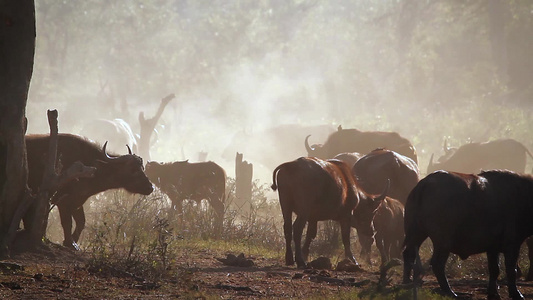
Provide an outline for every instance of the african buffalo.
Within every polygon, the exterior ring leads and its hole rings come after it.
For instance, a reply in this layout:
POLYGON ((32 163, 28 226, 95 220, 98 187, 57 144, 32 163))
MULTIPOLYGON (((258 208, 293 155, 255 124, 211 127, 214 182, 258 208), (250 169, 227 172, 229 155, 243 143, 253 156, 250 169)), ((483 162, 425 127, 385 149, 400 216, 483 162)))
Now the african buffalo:
MULTIPOLYGON (((106 154, 106 144, 102 147, 80 136, 68 134, 58 134, 57 153, 64 170, 68 169, 72 164, 78 161, 86 166, 97 167, 93 178, 80 178, 79 180, 70 182, 60 188, 50 201, 58 207, 62 226, 64 231, 64 240, 63 245, 78 249, 77 243, 81 233, 85 226, 85 217, 83 205, 90 196, 110 189, 123 188, 132 193, 148 195, 153 191, 152 185, 144 173, 142 159, 132 153, 128 147, 129 154, 120 156, 106 154), (76 224, 74 232, 72 232, 72 218, 76 224)), ((41 183, 45 169, 47 155, 49 144, 49 135, 26 135, 26 143, 29 175, 27 183, 35 194, 41 183)), ((26 218, 32 218, 31 208, 30 213, 24 218, 29 221, 24 224, 32 223, 26 218)))
POLYGON ((390 179, 390 187, 387 196, 398 200, 404 204, 411 190, 419 182, 419 170, 417 165, 412 159, 390 150, 382 149, 376 149, 358 160, 353 167, 353 172, 356 178, 358 185, 366 192, 370 194, 379 194, 383 189, 390 179))
POLYGON ((182 210, 182 202, 187 199, 199 202, 204 199, 208 201, 215 211, 215 235, 218 236, 222 230, 224 211, 226 174, 223 168, 211 161, 207 162, 191 163, 187 161, 181 161, 169 163, 160 163, 152 161, 147 163, 146 168, 146 173, 149 179, 166 194, 168 195, 172 202, 173 208, 177 210, 179 219, 181 220, 182 210))
POLYGON ((337 159, 343 161, 348 164, 349 167, 353 167, 353 166, 363 155, 357 152, 347 152, 343 153, 340 153, 333 157, 333 159, 337 159))
MULTIPOLYGON (((284 163, 277 167, 273 172, 273 179, 272 190, 278 190, 280 203, 284 222, 284 233, 286 244, 286 250, 285 261, 287 265, 293 265, 295 260, 299 268, 305 267, 311 241, 317 236, 317 222, 324 220, 335 220, 339 222, 341 227, 341 234, 346 257, 356 263, 350 248, 350 227, 353 218, 355 227, 364 234, 373 235, 373 230, 369 216, 368 212, 358 209, 358 204, 362 201, 374 201, 357 188, 349 167, 346 163, 338 160, 323 160, 313 157, 301 157, 296 160, 284 163), (305 242, 302 250, 301 243, 302 232, 307 222, 308 227, 305 242), (295 257, 292 251, 291 243, 294 238, 295 246, 295 257), (293 212, 297 215, 293 230, 292 217, 293 212)), ((383 194, 376 202, 380 201, 386 196, 383 194)))
POLYGON ((98 143, 104 143, 109 140, 109 149, 113 152, 118 152, 125 145, 129 145, 134 152, 137 152, 137 139, 130 125, 122 119, 115 119, 111 120, 103 119, 94 119, 85 123, 80 131, 80 135, 88 138, 98 143))
MULTIPOLYGON (((464 260, 472 254, 486 252, 489 266, 489 280, 488 289, 489 299, 499 298, 497 280, 499 273, 499 253, 504 253, 509 295, 513 299, 524 299, 516 285, 516 268, 520 247, 526 238, 533 234, 533 177, 529 175, 522 175, 506 170, 483 171, 477 175, 440 171, 435 172, 422 179, 409 195, 405 208, 404 267, 403 282, 407 283, 411 281, 411 272, 421 244, 429 237, 433 244, 433 253, 430 264, 443 292, 449 296, 457 297, 450 287, 445 274, 445 265, 450 253, 454 253, 464 260)), ((418 266, 415 270, 414 279, 418 280, 420 270, 418 266)))
POLYGON ((410 158, 416 163, 418 163, 415 147, 405 138, 401 137, 397 132, 387 132, 369 131, 365 132, 354 129, 343 129, 339 126, 338 130, 330 135, 323 145, 316 145, 310 146, 308 141, 310 134, 305 138, 305 146, 309 156, 325 159, 332 158, 339 153, 348 152, 357 152, 365 154, 377 148, 385 148, 396 152, 410 158))
POLYGON ((372 220, 375 231, 374 239, 368 236, 362 235, 360 233, 359 239, 362 247, 361 254, 362 257, 366 257, 367 261, 370 261, 371 245, 375 239, 375 242, 381 257, 381 264, 384 265, 392 258, 400 258, 401 254, 402 245, 404 237, 404 229, 403 225, 404 219, 404 205, 399 201, 390 197, 386 197, 381 203, 378 203, 378 207, 373 210, 373 218, 372 220))
POLYGON ((449 150, 444 153, 448 158, 440 158, 438 162, 433 162, 434 155, 432 155, 427 170, 428 174, 437 170, 442 170, 466 173, 476 173, 482 170, 497 169, 506 169, 524 174, 528 154, 532 159, 533 156, 523 144, 513 139, 500 139, 482 143, 468 143, 456 149, 451 149, 446 146, 449 150))

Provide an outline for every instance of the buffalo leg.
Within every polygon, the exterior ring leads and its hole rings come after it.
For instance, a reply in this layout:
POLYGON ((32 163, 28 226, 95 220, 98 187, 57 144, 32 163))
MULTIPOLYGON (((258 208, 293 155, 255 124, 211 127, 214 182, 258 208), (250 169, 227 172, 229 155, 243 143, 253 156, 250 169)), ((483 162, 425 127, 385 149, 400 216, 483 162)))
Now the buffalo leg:
POLYGON ((81 233, 85 227, 86 220, 85 217, 83 206, 81 206, 81 207, 73 211, 72 216, 75 222, 75 228, 72 234, 72 238, 73 242, 78 243, 81 233))
POLYGON ((286 245, 285 261, 286 265, 293 265, 294 263, 294 258, 292 248, 292 211, 288 211, 282 207, 284 223, 283 226, 284 230, 284 234, 286 245))
POLYGON ((179 195, 174 189, 169 189, 171 190, 166 190, 166 192, 169 197, 171 201, 171 206, 168 217, 171 220, 177 219, 178 225, 181 228, 183 228, 183 200, 179 195))
POLYGON ((215 212, 214 229, 214 233, 216 238, 220 238, 223 229, 224 211, 224 203, 217 197, 213 195, 209 200, 209 201, 215 212))
POLYGON ((350 239, 350 232, 351 228, 350 223, 350 215, 348 218, 340 220, 341 232, 342 240, 344 247, 345 253, 345 257, 354 262, 357 266, 358 264, 351 250, 350 239))
POLYGON ((377 233, 375 238, 376 246, 380 254, 381 260, 381 265, 386 265, 384 264, 388 261, 386 253, 386 244, 381 234, 377 233))
POLYGON ((302 253, 304 261, 307 261, 309 253, 309 250, 311 242, 315 237, 316 239, 317 231, 317 221, 308 221, 308 225, 306 237, 302 250, 302 253))
POLYGON ((63 245, 67 247, 74 248, 73 242, 74 242, 72 238, 72 211, 70 207, 66 206, 59 206, 58 204, 59 216, 60 214, 60 219, 64 234, 64 240, 63 245))
POLYGON ((361 250, 360 255, 362 259, 366 261, 370 266, 371 264, 371 250, 372 244, 375 242, 374 237, 367 235, 359 233, 359 230, 357 230, 359 241, 361 245, 361 250))
POLYGON ((507 277, 507 281, 509 296, 512 299, 524 299, 523 295, 518 291, 516 283, 517 276, 517 272, 516 268, 519 254, 520 244, 516 246, 512 245, 507 247, 504 252, 506 273, 507 277))
POLYGON ((497 280, 500 273, 499 256, 498 252, 489 251, 487 254, 489 273, 488 295, 488 299, 499 299, 498 288, 497 280))
POLYGON ((304 260, 302 255, 301 240, 304 227, 305 227, 306 221, 303 217, 299 216, 297 216, 297 217, 293 224, 293 235, 295 246, 295 258, 297 265, 298 268, 305 268, 306 264, 304 260))
POLYGON ((433 254, 431 260, 432 269, 434 274, 437 279, 441 289, 444 294, 451 297, 458 297, 455 293, 451 288, 445 274, 445 266, 447 261, 450 254, 448 250, 441 247, 435 246, 433 254))
POLYGON ((528 273, 525 279, 527 281, 532 281, 533 279, 533 237, 529 237, 526 241, 527 246, 528 250, 529 266, 530 264, 529 268, 528 273))
POLYGON ((395 258, 400 259, 402 258, 402 252, 403 240, 401 239, 396 239, 393 245, 391 252, 391 258, 395 258))
POLYGON ((420 259, 418 254, 420 246, 427 237, 426 235, 418 234, 406 235, 404 243, 405 247, 402 254, 404 263, 403 280, 404 285, 411 282, 411 272, 415 269, 414 277, 414 281, 418 281, 421 273, 420 259), (414 269, 416 259, 418 267, 414 269))
POLYGON ((382 259, 382 265, 384 265, 388 262, 389 262, 391 257, 391 253, 392 243, 390 239, 382 235, 381 238, 380 236, 382 250, 380 252, 382 259))

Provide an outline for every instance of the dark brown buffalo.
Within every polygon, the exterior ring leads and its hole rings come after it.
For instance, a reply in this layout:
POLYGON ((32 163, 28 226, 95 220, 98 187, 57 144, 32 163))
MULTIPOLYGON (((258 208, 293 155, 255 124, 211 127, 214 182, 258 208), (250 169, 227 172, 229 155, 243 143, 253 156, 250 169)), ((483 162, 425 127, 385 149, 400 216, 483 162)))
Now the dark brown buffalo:
MULTIPOLYGON (((87 166, 97 167, 93 178, 80 178, 79 180, 70 182, 57 191, 52 199, 52 203, 57 205, 64 233, 64 240, 63 245, 76 248, 81 233, 85 226, 85 217, 83 205, 90 196, 110 189, 123 188, 129 192, 149 195, 153 190, 152 185, 144 173, 142 159, 134 154, 130 154, 119 156, 106 154, 106 145, 102 148, 80 136, 68 134, 58 134, 57 151, 63 170, 67 170, 72 164, 78 161, 87 166), (72 233, 72 218, 76 223, 75 229, 72 233)), ((31 189, 36 192, 41 183, 48 153, 49 135, 27 135, 26 140, 29 173, 28 184, 31 189)), ((25 218, 32 218, 31 211, 25 218)), ((24 222, 28 224, 32 222, 24 222)))
MULTIPOLYGON (((532 159, 533 157, 529 150, 521 143, 512 139, 501 139, 482 143, 474 143, 472 142, 465 144, 458 148, 449 148, 445 140, 444 147, 445 155, 439 158, 437 163, 433 163, 433 154, 427 169, 428 173, 441 169, 442 170, 466 173, 476 173, 482 170, 497 169, 505 169, 521 173, 525 172, 528 154, 532 159)), ((527 242, 530 264, 533 262, 533 238, 528 238, 527 242)), ((529 281, 533 280, 533 268, 529 268, 529 271, 525 279, 529 281)))
POLYGON ((305 140, 305 146, 309 156, 325 159, 332 158, 339 153, 348 152, 368 153, 377 148, 385 148, 396 152, 410 158, 416 163, 418 163, 416 149, 406 138, 402 137, 397 132, 387 132, 371 131, 365 132, 354 129, 343 129, 339 126, 338 131, 331 134, 323 145, 317 145, 309 146, 308 140, 310 136, 308 135, 305 140))
POLYGON ((398 200, 404 204, 410 192, 419 181, 419 170, 417 165, 412 159, 390 150, 382 149, 376 149, 358 160, 353 167, 353 172, 356 178, 358 185, 366 192, 370 194, 379 194, 387 184, 390 179, 390 188, 387 195, 390 197, 398 200))
POLYGON ((427 169, 428 174, 434 171, 439 170, 467 173, 476 173, 482 170, 497 169, 506 169, 524 174, 528 155, 533 159, 533 156, 523 144, 513 139, 501 139, 482 143, 468 143, 456 149, 445 147, 449 150, 445 152, 445 157, 439 158, 439 162, 433 162, 433 154, 427 169))
MULTIPOLYGON (((434 250, 431 260, 432 268, 442 290, 446 294, 455 297, 455 293, 451 289, 445 275, 445 265, 450 253, 454 253, 463 259, 478 253, 487 253, 489 269, 489 282, 488 289, 489 299, 499 299, 497 280, 499 273, 499 252, 504 254, 509 295, 513 299, 524 299, 516 285, 516 266, 521 244, 525 239, 533 234, 533 177, 529 175, 522 175, 506 170, 483 171, 477 175, 440 171, 433 173, 422 179, 410 194, 405 207, 405 230, 406 236, 404 242, 404 283, 410 282, 414 262, 421 244, 429 237, 432 241, 434 250)), ((415 268, 415 281, 419 276, 420 268, 415 268)))
POLYGON ((341 234, 346 257, 356 263, 350 248, 350 231, 351 219, 354 218, 356 229, 364 234, 373 235, 370 214, 357 208, 360 201, 371 201, 368 196, 357 188, 349 167, 346 163, 338 160, 323 160, 313 157, 303 157, 296 160, 282 164, 274 169, 272 190, 278 190, 280 204, 284 221, 284 233, 286 244, 286 250, 285 261, 287 265, 293 265, 295 260, 299 268, 305 267, 311 241, 317 236, 317 222, 324 220, 335 220, 339 222, 341 227, 341 234), (305 242, 302 250, 301 243, 302 232, 307 222, 308 227, 305 242), (297 215, 293 230, 292 217, 293 212, 297 215), (295 257, 293 254, 291 244, 293 239, 295 244, 295 257))
POLYGON ((187 161, 182 161, 167 163, 160 163, 151 161, 146 164, 146 173, 149 179, 166 194, 168 195, 172 202, 173 207, 178 213, 178 218, 181 219, 182 209, 182 202, 185 200, 194 200, 198 202, 204 199, 208 201, 215 211, 215 234, 218 235, 222 229, 224 212, 225 192, 226 174, 223 168, 211 161, 207 162, 191 163, 187 161))

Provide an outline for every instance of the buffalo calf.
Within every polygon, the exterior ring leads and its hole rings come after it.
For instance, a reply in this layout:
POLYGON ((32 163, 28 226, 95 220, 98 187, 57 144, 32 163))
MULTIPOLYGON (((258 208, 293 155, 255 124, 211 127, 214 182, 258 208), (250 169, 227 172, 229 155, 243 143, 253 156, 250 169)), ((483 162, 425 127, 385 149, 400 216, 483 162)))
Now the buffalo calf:
MULTIPOLYGON (((373 224, 375 231, 375 235, 374 239, 381 257, 381 264, 384 265, 392 258, 401 258, 401 252, 404 235, 404 205, 397 200, 389 197, 387 197, 379 203, 377 208, 373 212, 373 224)), ((362 246, 361 255, 369 261, 371 248, 373 240, 369 236, 360 235, 360 242, 362 246)))

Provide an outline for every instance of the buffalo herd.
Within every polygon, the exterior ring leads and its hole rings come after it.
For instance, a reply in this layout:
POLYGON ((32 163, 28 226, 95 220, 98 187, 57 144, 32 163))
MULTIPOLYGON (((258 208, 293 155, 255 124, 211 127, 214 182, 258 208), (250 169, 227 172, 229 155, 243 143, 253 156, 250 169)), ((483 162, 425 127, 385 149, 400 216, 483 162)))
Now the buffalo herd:
MULTIPOLYGON (((307 266, 310 244, 317 234, 317 221, 334 220, 339 222, 346 258, 357 264, 350 245, 350 230, 355 227, 361 247, 361 255, 369 262, 371 246, 375 243, 384 264, 393 258, 404 258, 403 283, 420 282, 422 270, 418 253, 421 245, 428 237, 433 244, 433 254, 430 263, 443 293, 455 297, 444 271, 449 254, 453 253, 464 259, 473 254, 486 253, 489 267, 488 297, 498 298, 499 252, 504 254, 509 296, 513 299, 523 299, 516 285, 518 256, 521 245, 533 232, 533 177, 524 173, 528 156, 533 158, 526 146, 512 139, 504 139, 481 143, 469 143, 457 148, 444 147, 445 155, 435 161, 432 154, 427 170, 428 175, 421 180, 416 149, 409 140, 394 132, 361 131, 356 129, 343 129, 340 125, 336 131, 332 130, 323 144, 309 144, 310 134, 300 140, 308 155, 292 160, 278 161, 272 175, 272 189, 278 192, 286 244, 285 263, 303 268, 307 266), (301 241, 306 224, 307 230, 303 247, 301 241)), ((111 189, 122 188, 131 193, 149 195, 153 190, 153 184, 170 198, 177 220, 182 217, 182 200, 207 200, 215 213, 214 227, 220 237, 226 208, 226 173, 222 167, 213 162, 190 163, 185 161, 159 163, 151 161, 144 164, 142 158, 132 153, 129 145, 134 146, 134 138, 126 142, 128 154, 122 155, 106 152, 107 142, 102 146, 90 140, 92 134, 87 127, 86 137, 68 134, 58 134, 58 155, 63 168, 78 162, 97 169, 90 178, 80 178, 64 185, 52 196, 51 203, 58 207, 64 234, 64 246, 75 248, 85 224, 83 205, 90 196, 111 189)), ((26 139, 29 175, 27 186, 36 193, 43 176, 50 136, 40 135, 27 135, 26 139)), ((115 121, 101 122, 114 130, 122 127, 115 121)), ((31 226, 31 222, 26 222, 34 213, 31 206, 24 220, 25 226, 31 226)), ((527 242, 530 246, 530 258, 533 259, 533 238, 527 242)), ((532 271, 527 279, 533 279, 532 271)))

